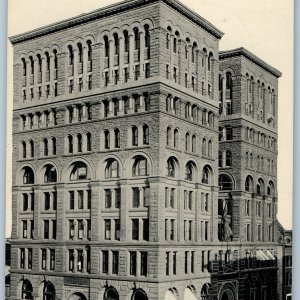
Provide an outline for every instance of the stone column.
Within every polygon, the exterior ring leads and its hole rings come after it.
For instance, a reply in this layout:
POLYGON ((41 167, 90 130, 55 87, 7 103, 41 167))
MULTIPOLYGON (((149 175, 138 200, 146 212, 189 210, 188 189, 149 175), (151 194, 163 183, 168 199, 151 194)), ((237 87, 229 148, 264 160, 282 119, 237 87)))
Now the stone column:
POLYGON ((121 195, 120 212, 120 241, 124 242, 129 240, 130 234, 129 214, 129 212, 131 205, 131 194, 132 194, 128 185, 128 181, 126 180, 120 180, 121 195))

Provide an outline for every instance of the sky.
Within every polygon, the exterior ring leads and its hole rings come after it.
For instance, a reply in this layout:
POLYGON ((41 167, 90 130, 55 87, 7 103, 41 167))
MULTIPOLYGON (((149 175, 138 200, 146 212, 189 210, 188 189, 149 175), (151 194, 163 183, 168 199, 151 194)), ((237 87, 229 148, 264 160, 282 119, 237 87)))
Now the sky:
MULTIPOLYGON (((293 53, 294 46, 293 41, 293 0, 209 0, 181 0, 181 2, 199 14, 213 24, 225 34, 220 42, 220 50, 227 50, 243 46, 268 63, 282 72, 283 76, 279 80, 279 110, 278 169, 278 218, 281 224, 287 229, 292 229, 292 199, 293 151, 293 53)), ((24 32, 103 7, 107 5, 119 2, 115 0, 37 0, 8 0, 8 37, 24 32)), ((12 91, 12 48, 8 40, 8 105, 7 118, 8 122, 7 135, 7 188, 6 193, 7 197, 6 212, 6 237, 10 237, 11 225, 11 141, 12 91)))

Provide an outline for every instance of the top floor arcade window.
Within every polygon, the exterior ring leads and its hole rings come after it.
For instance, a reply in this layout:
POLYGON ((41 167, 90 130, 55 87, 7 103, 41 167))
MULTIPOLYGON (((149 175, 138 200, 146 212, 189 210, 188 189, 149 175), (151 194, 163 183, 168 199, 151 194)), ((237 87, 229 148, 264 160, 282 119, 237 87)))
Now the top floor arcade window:
POLYGON ((69 54, 69 65, 73 65, 74 61, 74 56, 73 49, 71 45, 68 46, 69 54))
POLYGON ((186 173, 185 180, 189 181, 193 181, 194 179, 194 166, 192 162, 188 162, 186 166, 186 173))
POLYGON ((168 159, 167 164, 167 175, 170 177, 175 177, 176 175, 176 162, 175 158, 172 158, 172 157, 168 159))
POLYGON ((119 54, 119 38, 117 33, 114 33, 113 37, 114 39, 114 54, 117 55, 119 54))
POLYGON ((111 159, 107 161, 107 164, 105 170, 105 177, 108 178, 115 178, 119 177, 119 164, 115 159, 111 159))
POLYGON ((22 58, 22 62, 23 72, 23 76, 26 76, 27 72, 26 74, 26 62, 24 58, 22 58))
POLYGON ((75 162, 72 167, 71 173, 70 175, 70 179, 71 181, 82 180, 88 179, 88 174, 87 165, 83 162, 75 162))
POLYGON ((81 43, 79 43, 77 44, 78 50, 78 62, 81 63, 82 63, 83 59, 83 48, 81 43))
POLYGON ((206 165, 206 167, 205 165, 202 171, 202 183, 205 184, 210 184, 212 175, 211 172, 211 171, 210 167, 206 165))
POLYGON ((142 156, 137 156, 134 161, 133 168, 133 176, 144 176, 148 175, 148 166, 147 159, 142 156))
POLYGON ((248 192, 253 192, 253 178, 251 176, 247 176, 245 183, 245 190, 248 192))
POLYGON ((107 36, 104 36, 104 45, 105 53, 105 57, 109 57, 109 41, 107 36))
POLYGON ((89 39, 87 42, 88 50, 88 61, 92 61, 92 43, 89 39))
POLYGON ((144 27, 145 33, 145 45, 146 49, 148 47, 150 47, 150 36, 149 29, 149 25, 146 24, 144 27))
POLYGON ((135 50, 139 50, 140 48, 140 33, 138 28, 136 27, 133 29, 134 33, 134 46, 135 50))
POLYGON ((34 173, 32 169, 29 167, 27 166, 23 168, 24 173, 23 176, 23 184, 34 184, 35 179, 34 177, 34 173))
POLYGON ((54 49, 53 51, 54 59, 54 69, 57 69, 58 65, 57 50, 54 49))

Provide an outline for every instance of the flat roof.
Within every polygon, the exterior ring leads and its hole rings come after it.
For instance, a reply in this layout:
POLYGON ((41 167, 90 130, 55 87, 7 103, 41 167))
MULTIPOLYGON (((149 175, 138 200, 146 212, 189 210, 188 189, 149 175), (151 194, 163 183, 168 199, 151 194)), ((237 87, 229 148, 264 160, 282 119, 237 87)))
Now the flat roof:
POLYGON ((214 36, 219 39, 225 34, 219 30, 213 25, 205 19, 189 8, 177 0, 126 0, 98 9, 88 13, 84 13, 80 15, 60 21, 54 23, 46 26, 40 27, 36 29, 20 34, 8 38, 13 45, 19 43, 49 34, 90 22, 91 21, 115 15, 115 14, 155 3, 156 2, 161 2, 165 3, 185 16, 210 33, 214 36))
POLYGON ((219 54, 219 58, 220 60, 225 59, 231 57, 239 56, 243 56, 247 58, 270 73, 278 78, 282 76, 282 74, 280 71, 268 64, 264 61, 251 52, 246 49, 242 47, 239 48, 225 51, 220 51, 219 54))

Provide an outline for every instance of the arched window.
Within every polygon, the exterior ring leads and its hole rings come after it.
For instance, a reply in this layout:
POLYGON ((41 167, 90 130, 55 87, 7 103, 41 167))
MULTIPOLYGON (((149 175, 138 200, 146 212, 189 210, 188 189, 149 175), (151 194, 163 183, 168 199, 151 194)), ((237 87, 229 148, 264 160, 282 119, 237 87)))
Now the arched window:
POLYGON ((27 75, 26 68, 26 62, 24 58, 22 58, 22 62, 23 72, 23 76, 26 76, 27 75))
POLYGON ((107 36, 104 36, 104 45, 105 53, 105 57, 109 57, 109 41, 107 36))
POLYGON ((117 33, 114 33, 113 37, 114 39, 114 51, 115 55, 118 55, 119 53, 119 38, 117 33))
POLYGON ((138 146, 138 128, 135 126, 133 126, 132 129, 132 145, 134 146, 138 146))
POLYGON ((195 153, 196 153, 196 135, 193 135, 192 138, 192 152, 195 153))
POLYGON ((208 58, 208 71, 211 71, 212 63, 213 56, 212 52, 210 52, 208 58))
POLYGON ((114 131, 115 141, 115 148, 120 148, 120 133, 119 129, 115 129, 114 131))
POLYGON ((233 184, 232 179, 228 176, 223 174, 219 176, 219 186, 220 190, 232 190, 233 188, 233 184))
POLYGON ((73 138, 70 134, 68 137, 68 147, 69 153, 73 153, 73 138))
POLYGON ((171 144, 172 135, 172 131, 170 127, 168 127, 167 130, 167 146, 170 146, 171 144))
POLYGON ((135 50, 139 50, 140 48, 140 35, 139 30, 136 26, 133 30, 134 32, 134 44, 135 50))
POLYGON ((175 129, 174 132, 174 148, 178 148, 179 146, 179 133, 178 129, 175 129))
POLYGON ((105 130, 104 133, 105 145, 105 149, 110 149, 110 132, 107 130, 105 130))
POLYGON ((253 168, 253 153, 250 153, 250 167, 253 168))
POLYGON ((274 184, 271 180, 268 185, 267 191, 267 195, 270 196, 274 197, 275 191, 275 189, 274 184))
POLYGON ((264 195, 265 193, 264 183, 263 179, 260 178, 258 181, 257 187, 256 191, 258 195, 264 195))
POLYGON ((119 300, 119 295, 117 291, 114 287, 111 286, 107 288, 104 295, 104 300, 119 300))
POLYGON ((43 293, 44 297, 43 300, 55 300, 56 293, 55 288, 52 282, 47 282, 49 283, 45 283, 44 291, 43 293))
POLYGON ((105 171, 105 177, 108 178, 115 178, 119 177, 119 164, 115 159, 111 159, 107 161, 107 163, 105 171))
POLYGON ((89 39, 87 42, 88 50, 88 61, 92 61, 92 43, 89 39))
POLYGON ((147 294, 142 290, 140 289, 138 289, 134 291, 132 296, 132 300, 148 300, 147 294))
POLYGON ((69 65, 73 65, 74 61, 74 56, 73 49, 71 45, 68 46, 69 56, 69 65))
POLYGON ((188 118, 190 115, 190 109, 191 105, 188 101, 188 103, 186 103, 185 108, 185 118, 188 118))
POLYGON ((57 172, 54 166, 50 165, 46 165, 45 167, 44 182, 46 183, 50 183, 57 182, 57 172))
POLYGON ((196 57, 196 53, 197 45, 194 41, 192 48, 192 63, 195 63, 196 57))
POLYGON ((122 33, 124 33, 124 50, 126 53, 129 52, 129 38, 128 31, 126 30, 122 33))
POLYGON ((50 56, 48 52, 45 53, 46 59, 46 70, 49 71, 50 69, 50 56))
POLYGON ((35 74, 34 73, 34 61, 32 57, 32 56, 29 57, 30 65, 31 75, 35 74))
POLYGON ((190 150, 190 134, 188 133, 186 133, 185 150, 189 152, 190 150))
POLYGON ((203 137, 202 144, 202 155, 206 156, 207 154, 207 140, 204 138, 203 137))
POLYGON ((143 144, 145 145, 149 145, 149 129, 148 125, 144 125, 143 128, 143 144))
POLYGON ((133 176, 144 176, 148 175, 148 168, 147 159, 141 156, 139 156, 135 158, 133 166, 133 176))
POLYGON ((73 163, 71 172, 70 177, 70 179, 71 181, 80 180, 88 179, 87 165, 83 162, 77 162, 73 163))
POLYGON ((211 140, 209 140, 208 145, 208 156, 211 157, 212 157, 212 155, 213 145, 211 140))
POLYGON ((82 152, 82 136, 83 135, 79 134, 77 136, 77 150, 78 152, 82 152))
POLYGON ((56 70, 58 65, 57 52, 57 50, 55 49, 53 50, 54 64, 54 69, 56 70))
POLYGON ((209 166, 204 166, 203 170, 202 171, 202 183, 205 184, 210 184, 211 178, 211 170, 209 166))
POLYGON ((80 43, 77 44, 78 50, 78 62, 81 63, 83 62, 83 51, 82 44, 80 43))
POLYGON ((253 192, 253 179, 250 175, 248 176, 247 177, 245 183, 245 191, 249 192, 253 192))
POLYGON ((22 295, 22 299, 33 299, 33 289, 31 284, 29 280, 24 280, 22 285, 22 289, 21 291, 22 295))
POLYGON ((246 167, 250 166, 249 165, 249 154, 250 153, 246 152, 246 167))
POLYGON ((46 139, 44 139, 43 142, 44 156, 48 156, 49 152, 48 144, 48 140, 46 139))
POLYGON ((149 25, 146 24, 144 27, 145 33, 145 46, 146 48, 150 47, 150 36, 149 29, 149 25))
POLYGON ((192 162, 188 162, 186 165, 186 175, 185 180, 189 181, 193 181, 194 179, 194 166, 192 162))
POLYGON ((227 150, 226 153, 226 165, 227 167, 231 167, 232 165, 232 154, 230 150, 227 150))
POLYGON ((33 170, 29 167, 28 168, 27 166, 23 168, 23 184, 34 184, 34 174, 33 170))
POLYGON ((174 158, 169 158, 167 162, 167 176, 171 177, 175 177, 176 173, 176 162, 174 158))
POLYGON ((86 147, 87 145, 87 151, 91 151, 92 149, 92 139, 91 134, 89 131, 86 135, 87 143, 86 147))
POLYGON ((26 158, 27 154, 26 148, 26 144, 23 140, 22 145, 22 157, 25 158, 26 158))
POLYGON ((29 143, 30 147, 30 156, 33 157, 34 157, 34 143, 31 139, 29 143))
POLYGON ((56 155, 56 138, 54 137, 51 139, 52 143, 52 155, 56 155))
POLYGON ((232 81, 232 76, 230 72, 227 72, 226 75, 226 89, 230 90, 230 96, 232 96, 231 92, 233 84, 232 81))
POLYGON ((42 59, 40 54, 37 54, 38 69, 38 72, 42 72, 42 59))

